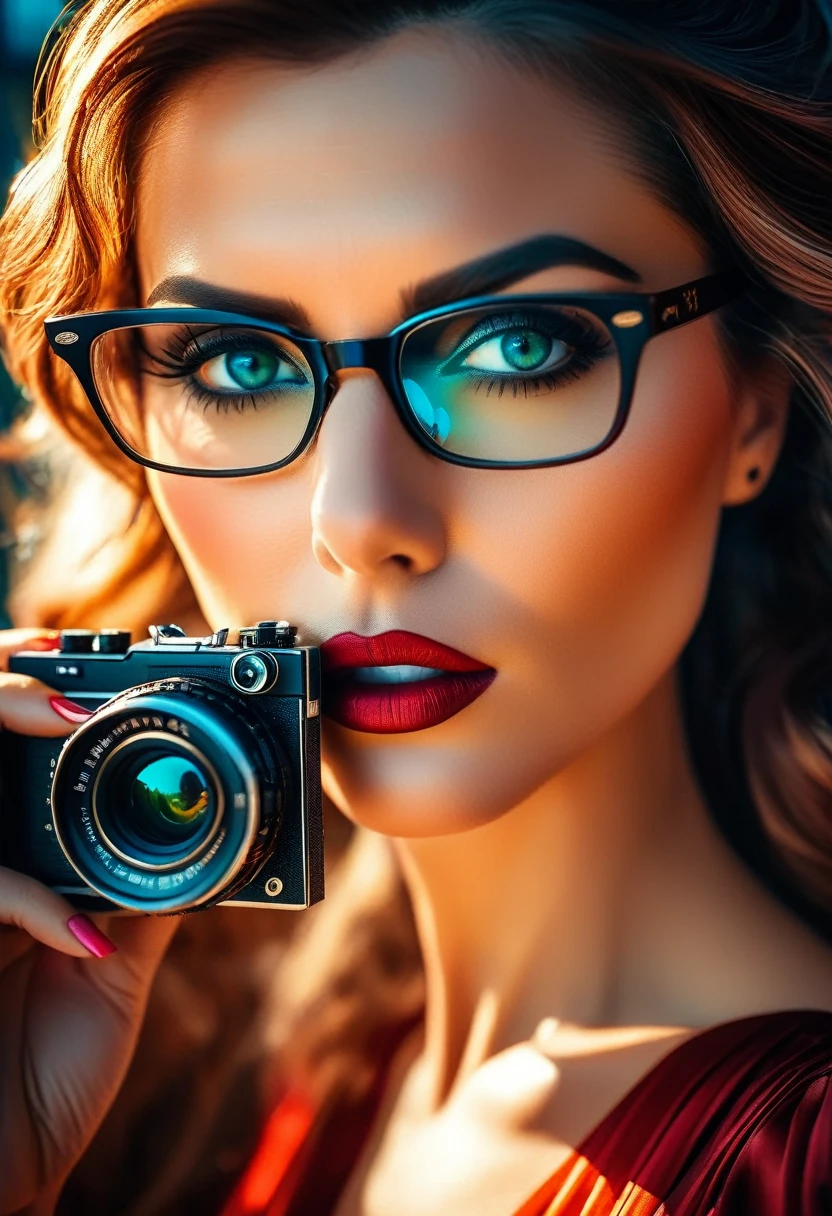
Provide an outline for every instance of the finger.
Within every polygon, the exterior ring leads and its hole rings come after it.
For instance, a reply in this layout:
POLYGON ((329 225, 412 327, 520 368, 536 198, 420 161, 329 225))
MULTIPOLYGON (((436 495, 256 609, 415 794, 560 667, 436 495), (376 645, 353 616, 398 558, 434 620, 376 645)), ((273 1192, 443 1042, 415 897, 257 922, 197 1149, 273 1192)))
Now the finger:
POLYGON ((58 631, 33 628, 21 628, 0 631, 0 671, 8 671, 8 660, 11 655, 20 651, 27 650, 46 651, 59 649, 60 636, 58 631))
POLYGON ((185 919, 183 915, 144 915, 128 914, 124 915, 95 916, 95 919, 110 939, 117 944, 119 951, 119 961, 144 971, 148 968, 155 968, 165 953, 172 938, 185 919))
MULTIPOLYGON (((22 929, 37 941, 62 953, 80 958, 101 957, 107 952, 106 935, 96 928, 88 918, 78 913, 63 897, 28 876, 0 866, 0 923, 22 929)), ((115 949, 114 943, 110 942, 110 952, 115 949)))
POLYGON ((67 735, 91 715, 88 711, 68 700, 61 694, 33 677, 15 673, 0 674, 0 726, 21 734, 55 737, 67 735))
POLYGON ((0 924, 0 973, 5 971, 33 948, 34 940, 24 931, 8 925, 0 924))

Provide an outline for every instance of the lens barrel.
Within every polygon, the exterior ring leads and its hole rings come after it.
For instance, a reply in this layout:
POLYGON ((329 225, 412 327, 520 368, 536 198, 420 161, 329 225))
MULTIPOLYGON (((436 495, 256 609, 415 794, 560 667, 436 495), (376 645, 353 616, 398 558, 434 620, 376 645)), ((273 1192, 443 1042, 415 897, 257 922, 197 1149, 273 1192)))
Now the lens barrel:
POLYGON ((227 898, 251 880, 267 856, 278 832, 284 799, 286 767, 279 748, 249 700, 209 681, 173 678, 155 685, 126 691, 108 703, 68 739, 57 762, 52 787, 53 818, 57 837, 70 863, 89 887, 119 906, 144 913, 177 912, 206 906, 227 898))

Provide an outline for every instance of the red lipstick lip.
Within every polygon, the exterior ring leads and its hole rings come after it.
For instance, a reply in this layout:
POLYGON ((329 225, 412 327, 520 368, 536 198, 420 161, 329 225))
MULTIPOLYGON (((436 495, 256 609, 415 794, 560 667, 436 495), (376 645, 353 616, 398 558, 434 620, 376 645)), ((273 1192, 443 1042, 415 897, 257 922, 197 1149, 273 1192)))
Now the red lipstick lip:
POLYGON ((324 674, 322 707, 324 714, 341 725, 357 731, 382 734, 407 733, 437 725, 455 715, 475 700, 490 686, 498 673, 494 668, 441 643, 406 631, 392 631, 372 637, 346 633, 335 636, 320 647, 324 674), (444 673, 425 679, 395 684, 376 684, 360 682, 350 677, 356 668, 400 665, 428 667, 444 673))
POLYGON ((439 669, 449 672, 473 672, 494 671, 491 667, 455 649, 433 640, 407 631, 397 630, 369 637, 347 632, 331 638, 320 647, 324 672, 334 672, 346 668, 398 665, 410 665, 439 669))

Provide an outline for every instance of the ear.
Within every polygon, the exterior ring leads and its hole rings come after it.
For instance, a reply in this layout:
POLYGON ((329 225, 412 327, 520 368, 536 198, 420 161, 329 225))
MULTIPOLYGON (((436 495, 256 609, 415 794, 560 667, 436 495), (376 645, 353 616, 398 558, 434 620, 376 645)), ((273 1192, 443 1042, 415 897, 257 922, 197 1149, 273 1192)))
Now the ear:
POLYGON ((765 487, 774 469, 783 444, 794 382, 787 368, 772 356, 768 356, 753 370, 738 376, 733 406, 734 418, 732 449, 727 466, 722 501, 724 505, 738 505, 756 498, 765 487))

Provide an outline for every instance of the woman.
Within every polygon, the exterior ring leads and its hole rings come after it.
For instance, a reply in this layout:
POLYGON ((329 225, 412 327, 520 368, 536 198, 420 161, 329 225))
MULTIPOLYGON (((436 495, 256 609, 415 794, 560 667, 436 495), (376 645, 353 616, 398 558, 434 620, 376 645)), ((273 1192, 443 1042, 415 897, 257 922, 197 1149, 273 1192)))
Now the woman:
MULTIPOLYGON (((86 623, 125 615, 126 588, 166 618, 180 566, 211 628, 278 614, 294 621, 327 664, 323 769, 326 792, 403 877, 415 915, 427 987, 425 1022, 411 1018, 387 1067, 371 1041, 362 1062, 377 1073, 375 1119, 362 1143, 337 1071, 304 1025, 285 1097, 225 1212, 448 1213, 811 1213, 829 1210, 832 1130, 832 739, 822 700, 830 686, 832 379, 830 367, 829 28, 826 6, 583 2, 274 3, 268 0, 92 0, 65 31, 45 78, 38 157, 19 179, 2 226, 5 348, 13 371, 64 430, 134 492, 137 512, 111 583, 71 612, 86 623), (97 312, 91 365, 73 355, 73 313, 97 312), (61 355, 81 369, 108 437, 61 355)), ((80 924, 61 897, 4 870, 0 917, 19 931, 3 938, 4 1125, 0 1161, 0 1212, 49 1210, 111 1103, 126 1069, 153 977, 176 925, 163 917, 80 924)), ((67 734, 82 717, 46 688, 6 674, 0 694, 2 723, 35 734, 67 734)), ((7 634, 6 654, 33 635, 7 634)))

